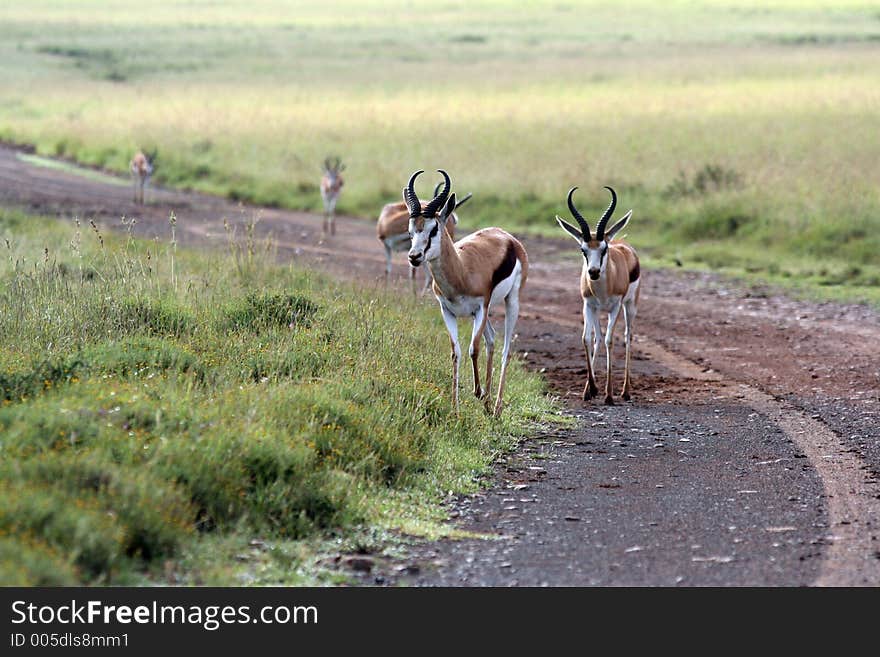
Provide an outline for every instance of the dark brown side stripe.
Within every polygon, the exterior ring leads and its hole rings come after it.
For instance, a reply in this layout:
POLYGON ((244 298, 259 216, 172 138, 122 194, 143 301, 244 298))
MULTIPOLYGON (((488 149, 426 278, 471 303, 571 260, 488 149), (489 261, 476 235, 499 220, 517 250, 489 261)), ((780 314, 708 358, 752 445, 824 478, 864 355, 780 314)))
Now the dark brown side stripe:
POLYGON ((512 243, 508 243, 505 255, 502 261, 493 273, 492 280, 492 290, 502 281, 511 275, 515 267, 517 260, 516 251, 512 243))
POLYGON ((638 279, 640 275, 640 266, 638 262, 636 262, 635 267, 630 271, 629 276, 629 282, 632 283, 638 279))

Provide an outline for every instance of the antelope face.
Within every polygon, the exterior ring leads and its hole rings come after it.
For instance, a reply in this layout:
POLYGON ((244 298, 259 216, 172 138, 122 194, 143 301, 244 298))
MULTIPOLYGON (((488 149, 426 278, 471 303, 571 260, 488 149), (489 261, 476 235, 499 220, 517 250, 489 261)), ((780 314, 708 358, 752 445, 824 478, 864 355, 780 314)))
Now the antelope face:
POLYGON ((607 255, 609 246, 607 240, 591 240, 581 242, 581 250, 583 254, 588 273, 591 280, 598 280, 604 272, 607 261, 607 255))
POLYGON ((344 183, 341 173, 346 167, 341 162, 340 158, 336 157, 334 161, 326 157, 322 167, 323 173, 322 187, 329 193, 338 193, 344 183))
POLYGON ((592 234, 588 223, 574 205, 573 195, 577 187, 571 188, 568 194, 567 202, 572 215, 578 223, 580 228, 575 227, 557 215, 556 220, 561 228, 579 243, 580 249, 585 259, 585 267, 591 280, 598 280, 604 273, 608 258, 609 243, 615 236, 628 222, 632 213, 632 209, 619 221, 606 231, 606 226, 616 206, 617 196, 613 189, 606 186, 612 197, 611 203, 596 224, 595 236, 592 234))
POLYGON ((403 190, 403 198, 410 214, 408 231, 411 239, 411 246, 408 255, 411 266, 418 267, 424 262, 440 258, 441 240, 440 233, 455 207, 455 194, 449 196, 451 184, 448 174, 442 170, 438 170, 444 177, 443 189, 435 192, 434 198, 423 206, 419 200, 414 188, 415 179, 424 171, 419 170, 412 174, 407 185, 403 190))
POLYGON ((408 253, 409 263, 416 268, 423 263, 440 257, 440 244, 439 231, 442 223, 436 218, 427 219, 420 217, 410 219, 409 226, 409 232, 411 240, 411 247, 408 253))

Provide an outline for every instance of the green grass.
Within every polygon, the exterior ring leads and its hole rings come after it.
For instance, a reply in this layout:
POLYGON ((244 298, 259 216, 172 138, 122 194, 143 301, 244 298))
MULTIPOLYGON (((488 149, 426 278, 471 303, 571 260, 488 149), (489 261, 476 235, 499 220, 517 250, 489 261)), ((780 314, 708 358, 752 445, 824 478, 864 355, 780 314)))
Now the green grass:
POLYGON ((160 148, 156 180, 263 204, 317 210, 319 164, 327 154, 338 154, 349 164, 340 210, 374 218, 384 203, 397 199, 408 175, 417 168, 450 170, 459 191, 475 193, 462 218, 465 225, 497 224, 510 229, 552 233, 568 187, 579 184, 582 209, 593 215, 606 205, 603 184, 616 186, 623 206, 635 208, 631 239, 650 258, 775 276, 772 265, 785 260, 791 273, 857 269, 861 273, 843 277, 841 287, 876 287, 880 241, 880 191, 874 174, 880 128, 880 13, 875 2, 823 0, 626 2, 490 0, 436 4, 422 0, 246 3, 198 4, 161 0, 142 7, 122 2, 13 0, 0 9, 0 138, 35 144, 40 155, 60 155, 123 173, 135 147, 160 148))
POLYGON ((343 287, 306 271, 274 264, 274 254, 230 239, 224 252, 203 254, 178 250, 170 239, 146 242, 71 221, 64 223, 0 209, 0 236, 4 241, 0 272, 0 455, 0 584, 114 584, 156 582, 234 584, 333 582, 315 563, 325 540, 351 541, 359 535, 395 530, 425 534, 440 532, 441 501, 448 491, 473 491, 497 454, 558 415, 539 378, 512 365, 506 417, 491 420, 474 398, 465 398, 459 418, 450 413, 448 342, 435 308, 404 295, 343 287))

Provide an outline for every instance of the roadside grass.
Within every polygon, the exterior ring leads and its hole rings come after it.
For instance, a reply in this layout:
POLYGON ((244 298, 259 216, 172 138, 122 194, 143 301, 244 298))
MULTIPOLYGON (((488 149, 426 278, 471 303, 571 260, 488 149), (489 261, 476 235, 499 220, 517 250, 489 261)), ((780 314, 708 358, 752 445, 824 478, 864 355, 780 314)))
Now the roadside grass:
POLYGON ((448 342, 436 312, 400 293, 343 287, 311 272, 277 264, 272 250, 230 240, 225 251, 206 254, 178 249, 172 240, 143 241, 93 225, 40 218, 0 209, 0 235, 5 239, 0 267, 0 453, 0 584, 212 583, 216 584, 331 583, 340 576, 318 567, 320 550, 365 532, 437 533, 443 518, 439 503, 450 492, 474 491, 495 457, 544 424, 563 421, 539 378, 512 364, 506 414, 499 422, 485 415, 476 400, 465 398, 459 418, 449 412, 448 342))
MULTIPOLYGON (((680 252, 686 265, 733 269, 743 274, 796 279, 806 271, 833 294, 874 294, 880 231, 880 192, 875 177, 876 141, 867 137, 880 131, 880 22, 875 2, 825 0, 757 2, 553 2, 517 3, 507 0, 438 5, 418 0, 306 3, 277 0, 258 4, 237 2, 201 7, 160 0, 145 8, 111 0, 98 11, 92 3, 15 0, 0 8, 0 138, 34 144, 40 155, 60 156, 123 173, 135 147, 159 148, 156 180, 259 204, 318 210, 318 165, 327 154, 339 154, 349 166, 340 211, 374 218, 384 203, 398 199, 403 183, 415 168, 450 170, 458 191, 475 193, 461 217, 466 226, 500 225, 514 231, 552 233, 569 187, 578 184, 580 205, 589 217, 606 206, 605 184, 617 187, 621 205, 636 209, 631 230, 639 246, 659 257, 680 252)), ((428 194, 434 181, 425 179, 422 194, 428 194)))

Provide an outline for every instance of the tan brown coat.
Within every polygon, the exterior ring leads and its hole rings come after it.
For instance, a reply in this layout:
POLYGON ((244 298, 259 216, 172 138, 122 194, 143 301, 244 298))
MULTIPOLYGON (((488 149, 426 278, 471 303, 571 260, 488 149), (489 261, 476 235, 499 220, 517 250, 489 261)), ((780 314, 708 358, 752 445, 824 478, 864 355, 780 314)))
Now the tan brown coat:
MULTIPOLYGON (((603 299, 609 296, 624 295, 632 282, 640 277, 640 267, 638 257, 634 249, 626 241, 612 240, 609 244, 608 259, 604 277, 597 282, 590 279, 586 265, 582 270, 580 282, 581 295, 584 299, 595 296, 603 299)), ((596 239, 587 243, 590 248, 598 248, 600 244, 596 239)), ((637 301, 640 289, 635 292, 637 301)))
POLYGON ((525 285, 528 273, 528 258, 525 250, 519 241, 501 229, 493 227, 480 230, 456 242, 447 234, 442 236, 440 265, 444 280, 442 285, 435 279, 433 286, 434 292, 448 298, 459 296, 483 297, 487 304, 498 280, 492 281, 505 271, 505 265, 509 268, 504 278, 513 270, 513 264, 504 260, 514 257, 522 264, 521 287, 525 285))

